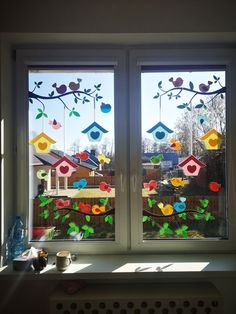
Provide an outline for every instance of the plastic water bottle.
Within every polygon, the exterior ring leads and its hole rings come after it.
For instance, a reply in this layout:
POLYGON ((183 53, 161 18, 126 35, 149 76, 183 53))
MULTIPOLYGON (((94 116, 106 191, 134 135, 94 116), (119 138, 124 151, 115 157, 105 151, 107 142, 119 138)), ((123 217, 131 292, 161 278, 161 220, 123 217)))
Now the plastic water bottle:
POLYGON ((22 254, 25 250, 25 230, 24 225, 22 221, 20 216, 16 216, 16 219, 10 231, 9 237, 7 241, 7 249, 6 247, 7 258, 8 260, 12 260, 16 257, 22 254))

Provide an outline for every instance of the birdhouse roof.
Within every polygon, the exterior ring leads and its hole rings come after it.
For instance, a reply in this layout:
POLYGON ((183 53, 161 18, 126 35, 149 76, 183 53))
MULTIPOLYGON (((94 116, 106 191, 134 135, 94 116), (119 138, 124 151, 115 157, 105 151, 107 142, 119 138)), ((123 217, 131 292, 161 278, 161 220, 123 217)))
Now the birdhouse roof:
POLYGON ((68 158, 65 156, 63 157, 56 162, 56 163, 51 166, 55 168, 58 166, 63 162, 65 161, 67 163, 72 167, 75 168, 77 168, 77 164, 76 164, 68 158))
POLYGON ((93 122, 92 124, 87 127, 87 128, 82 131, 82 133, 86 133, 88 132, 94 127, 100 130, 101 132, 105 133, 109 132, 98 124, 99 123, 93 122))
POLYGON ((42 138, 42 137, 46 139, 52 144, 56 143, 57 142, 53 140, 53 139, 43 132, 42 132, 30 141, 30 144, 34 144, 35 143, 42 138))
POLYGON ((185 159, 177 166, 182 167, 183 167, 191 161, 193 161, 198 165, 201 167, 205 167, 206 165, 195 157, 194 155, 191 155, 189 156, 185 159))
POLYGON ((147 131, 148 133, 152 133, 156 129, 159 127, 160 127, 165 130, 165 131, 169 133, 173 133, 173 131, 166 126, 161 122, 158 122, 157 124, 152 127, 152 128, 147 131))
POLYGON ((214 134, 218 137, 221 138, 223 138, 223 135, 219 133, 219 132, 214 129, 212 129, 210 130, 201 137, 201 140, 205 140, 210 136, 214 134))

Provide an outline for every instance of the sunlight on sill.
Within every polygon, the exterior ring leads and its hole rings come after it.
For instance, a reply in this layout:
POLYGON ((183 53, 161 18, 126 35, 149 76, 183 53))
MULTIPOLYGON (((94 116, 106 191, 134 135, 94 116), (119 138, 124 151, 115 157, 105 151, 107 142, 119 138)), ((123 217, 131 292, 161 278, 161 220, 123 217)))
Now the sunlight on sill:
POLYGON ((2 272, 6 269, 7 269, 8 266, 7 265, 0 268, 0 272, 2 272))
MULTIPOLYGON (((62 274, 73 273, 74 273, 78 272, 92 265, 90 264, 72 264, 64 271, 59 272, 62 274)), ((45 273, 50 272, 53 270, 54 272, 54 270, 58 272, 55 265, 47 265, 45 269, 44 269, 39 273, 41 274, 45 273)))
POLYGON ((126 272, 130 273, 131 272, 180 272, 203 271, 203 269, 210 263, 208 262, 194 262, 178 263, 172 262, 174 263, 127 263, 120 267, 114 270, 115 273, 126 272))

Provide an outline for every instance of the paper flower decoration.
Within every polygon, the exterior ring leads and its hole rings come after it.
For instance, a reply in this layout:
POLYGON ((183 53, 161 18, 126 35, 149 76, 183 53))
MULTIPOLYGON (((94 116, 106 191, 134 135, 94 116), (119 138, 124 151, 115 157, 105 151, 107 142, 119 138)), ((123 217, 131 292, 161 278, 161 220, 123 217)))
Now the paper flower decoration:
POLYGON ((178 166, 183 169, 184 172, 186 176, 196 176, 199 174, 200 168, 205 167, 206 165, 195 157, 194 155, 190 155, 190 156, 183 160, 178 166))
POLYGON ((108 164, 109 164, 111 160, 109 159, 111 158, 107 158, 104 154, 99 154, 97 158, 100 163, 100 164, 104 165, 105 163, 108 164))
POLYGON ((101 214, 99 213, 105 212, 105 206, 100 206, 96 204, 92 206, 92 213, 96 215, 101 214))
POLYGON ((149 189, 147 190, 151 191, 157 188, 158 182, 154 180, 151 180, 147 183, 143 183, 144 188, 149 189))
POLYGON ((104 191, 109 193, 111 190, 111 188, 109 184, 105 182, 101 182, 100 185, 100 190, 103 191, 104 191))
POLYGON ((201 139, 204 143, 207 150, 215 150, 220 149, 221 144, 223 136, 218 132, 214 129, 211 129, 201 137, 201 139))
POLYGON ((172 205, 170 204, 166 204, 165 207, 163 203, 159 203, 158 206, 161 210, 162 214, 165 216, 172 215, 174 211, 174 209, 172 205))
POLYGON ((63 209, 62 208, 70 206, 70 200, 57 199, 55 202, 55 206, 59 209, 63 209))

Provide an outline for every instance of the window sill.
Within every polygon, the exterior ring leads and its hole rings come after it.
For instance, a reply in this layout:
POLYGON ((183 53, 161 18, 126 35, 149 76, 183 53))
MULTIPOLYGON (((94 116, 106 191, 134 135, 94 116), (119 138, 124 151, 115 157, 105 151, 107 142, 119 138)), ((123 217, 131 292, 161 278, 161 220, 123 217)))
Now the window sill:
POLYGON ((212 254, 158 255, 140 255, 85 255, 79 256, 77 261, 72 262, 66 271, 62 272, 57 271, 55 264, 55 256, 50 257, 48 265, 40 274, 36 274, 32 271, 27 272, 13 271, 12 265, 5 266, 0 269, 0 280, 15 280, 16 274, 24 279, 33 280, 65 280, 70 279, 99 280, 108 280, 112 279, 131 280, 129 279, 138 280, 142 279, 146 280, 165 279, 179 279, 196 278, 201 279, 221 277, 229 277, 236 276, 236 254, 212 254))

